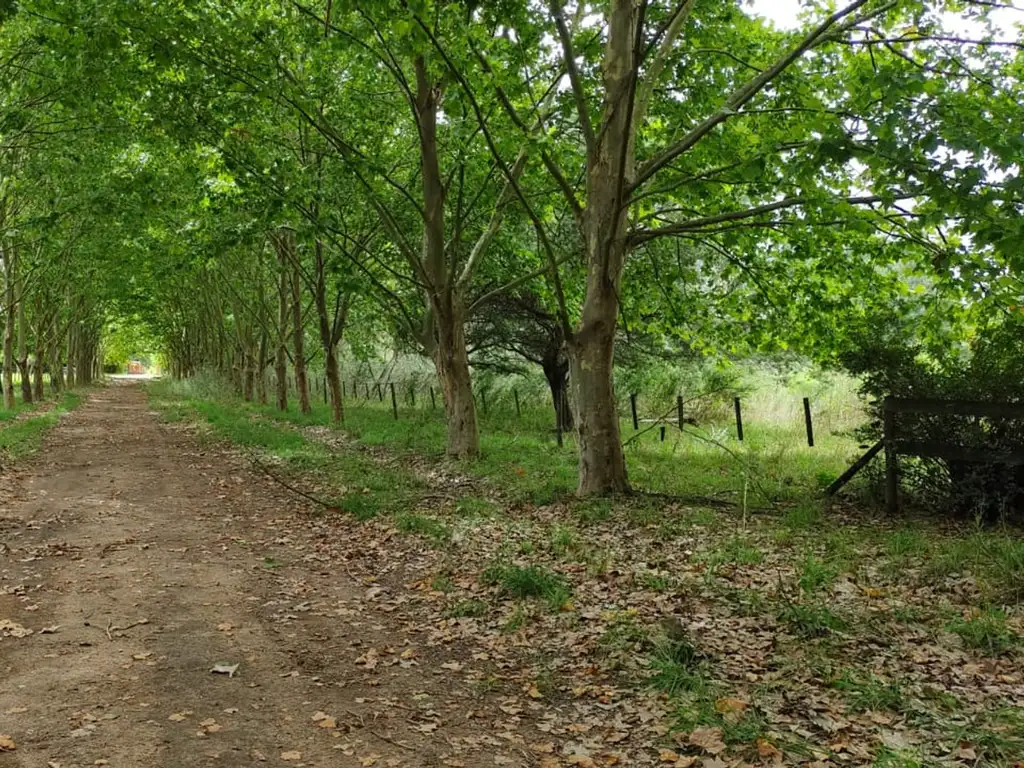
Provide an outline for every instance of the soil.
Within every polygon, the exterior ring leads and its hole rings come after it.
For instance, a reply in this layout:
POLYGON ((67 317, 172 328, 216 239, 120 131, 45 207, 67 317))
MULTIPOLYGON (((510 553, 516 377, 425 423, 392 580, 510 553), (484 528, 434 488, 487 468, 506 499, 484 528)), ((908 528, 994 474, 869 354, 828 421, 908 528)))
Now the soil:
POLYGON ((159 422, 138 385, 121 383, 95 392, 52 431, 39 455, 15 471, 6 468, 0 490, 0 730, 16 747, 0 753, 0 768, 111 766, 522 766, 534 764, 521 740, 504 735, 494 701, 451 674, 459 649, 432 638, 431 628, 418 623, 386 581, 354 574, 345 563, 318 555, 317 540, 328 535, 307 506, 230 451, 199 439, 189 428, 159 422), (210 671, 219 663, 239 666, 233 675, 210 671))

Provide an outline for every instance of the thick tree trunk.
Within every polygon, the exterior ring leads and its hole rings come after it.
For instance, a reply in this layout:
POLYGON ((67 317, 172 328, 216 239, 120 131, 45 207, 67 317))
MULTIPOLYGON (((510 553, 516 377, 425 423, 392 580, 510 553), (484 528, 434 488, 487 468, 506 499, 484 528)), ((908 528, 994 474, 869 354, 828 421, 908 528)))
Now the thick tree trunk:
POLYGON ((342 399, 340 370, 335 347, 331 346, 326 352, 325 361, 327 382, 329 387, 332 413, 332 421, 337 424, 342 424, 344 420, 344 408, 342 399))
POLYGON ((16 406, 14 390, 13 371, 15 366, 14 353, 14 334, 15 314, 13 303, 12 291, 8 291, 3 341, 3 387, 5 408, 12 409, 16 406))
POLYGON ((18 305, 18 356, 17 363, 21 376, 20 384, 24 403, 33 403, 33 391, 29 366, 27 338, 27 322, 24 298, 19 296, 18 305))
POLYGON ((571 384, 575 394, 580 457, 578 494, 586 496, 629 492, 629 488, 613 385, 613 355, 621 277, 628 250, 628 207, 622 203, 634 175, 635 156, 632 99, 634 82, 636 5, 630 0, 612 0, 608 13, 608 38, 602 67, 605 87, 602 126, 587 153, 587 199, 583 230, 587 255, 586 292, 579 325, 568 345, 571 364, 571 384))
POLYGON ((577 431, 579 443, 579 474, 578 495, 585 496, 630 492, 627 475, 625 457, 621 442, 619 419, 613 384, 614 337, 617 308, 614 292, 603 296, 590 293, 585 304, 582 324, 569 345, 571 372, 570 381, 575 394, 577 431))
POLYGON ((287 348, 286 344, 288 320, 288 274, 282 259, 279 271, 279 279, 278 292, 279 296, 278 319, 278 333, 275 363, 276 391, 276 405, 279 410, 286 411, 288 406, 287 355, 287 348))
MULTIPOLYGON (((312 413, 304 348, 304 326, 302 320, 302 304, 301 277, 298 265, 293 263, 291 273, 292 314, 293 332, 293 351, 296 387, 300 410, 305 414, 312 413)), ((289 243, 293 256, 295 252, 294 245, 294 233, 289 232, 290 238, 289 243)))
POLYGON ((459 457, 471 457, 479 454, 479 436, 469 366, 468 354, 462 320, 457 316, 438 319, 437 329, 438 339, 434 354, 435 367, 444 397, 447 427, 447 454, 459 457))
POLYGON ((247 402, 252 402, 254 398, 255 375, 254 374, 255 361, 253 355, 247 350, 243 350, 242 355, 243 379, 243 399, 247 402))
POLYGON ((56 341, 52 341, 48 358, 51 378, 51 389, 54 394, 59 393, 64 390, 65 386, 63 371, 63 367, 61 363, 60 354, 61 344, 56 341))
POLYGON ((33 368, 33 382, 34 396, 37 401, 41 401, 45 398, 44 381, 44 374, 42 361, 43 357, 37 352, 34 357, 35 357, 33 368))
POLYGON ((267 390, 265 377, 265 373, 268 363, 268 351, 269 341, 267 332, 264 330, 261 335, 258 354, 258 361, 256 373, 256 384, 258 401, 262 405, 267 405, 267 390))
POLYGON ((337 345, 340 340, 346 321, 348 309, 347 297, 339 297, 340 305, 337 307, 333 321, 328 312, 326 293, 326 275, 323 243, 318 239, 315 244, 315 265, 316 275, 314 301, 320 338, 325 357, 325 366, 330 395, 333 422, 341 425, 344 421, 344 408, 342 400, 340 370, 337 354, 337 345))

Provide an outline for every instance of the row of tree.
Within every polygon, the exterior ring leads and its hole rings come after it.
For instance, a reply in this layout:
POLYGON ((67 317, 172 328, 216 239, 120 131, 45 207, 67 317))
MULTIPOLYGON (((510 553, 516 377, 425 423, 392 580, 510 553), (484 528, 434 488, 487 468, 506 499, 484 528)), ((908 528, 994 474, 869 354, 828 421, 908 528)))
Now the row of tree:
POLYGON ((433 361, 444 398, 450 455, 473 457, 480 449, 470 367, 538 362, 550 381, 555 409, 579 434, 581 494, 620 492, 629 489, 613 386, 615 345, 641 341, 654 349, 726 350, 794 346, 821 359, 836 359, 892 313, 915 320, 916 333, 947 345, 981 316, 993 317, 1018 304, 1021 231, 1021 44, 1017 30, 992 23, 998 4, 981 0, 861 0, 806 3, 801 29, 780 30, 732 0, 501 1, 483 4, 467 0, 235 0, 219 2, 119 0, 25 0, 3 18, 2 210, 5 358, 27 366, 29 351, 58 371, 64 356, 82 376, 94 369, 103 327, 111 316, 141 318, 161 340, 175 376, 213 367, 231 376, 246 398, 265 398, 264 371, 275 370, 277 403, 285 407, 289 369, 297 377, 300 408, 309 409, 306 367, 316 357, 326 369, 335 420, 343 420, 338 345, 367 350, 384 343, 418 351, 433 361))

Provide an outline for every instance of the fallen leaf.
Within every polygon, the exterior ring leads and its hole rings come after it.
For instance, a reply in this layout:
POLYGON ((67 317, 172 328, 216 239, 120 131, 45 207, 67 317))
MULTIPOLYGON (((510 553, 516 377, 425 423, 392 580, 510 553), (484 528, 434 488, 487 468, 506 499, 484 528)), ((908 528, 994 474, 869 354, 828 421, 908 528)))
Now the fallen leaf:
POLYGON ((16 745, 11 736, 0 734, 0 751, 13 751, 16 749, 16 745))
POLYGON ((779 760, 783 757, 783 753, 772 743, 762 738, 758 738, 756 743, 759 756, 763 758, 769 758, 779 760))
POLYGON ((716 755, 726 749, 726 746, 722 740, 722 729, 717 727, 713 728, 701 727, 693 730, 688 738, 690 744, 701 748, 712 755, 716 755))
POLYGON ((219 674, 226 674, 230 677, 233 677, 240 665, 238 664, 231 664, 227 662, 216 662, 209 672, 219 674))
POLYGON ((300 751, 293 750, 289 751, 281 752, 280 759, 284 761, 296 761, 301 760, 302 754, 300 751))
POLYGON ((659 749, 659 759, 661 762, 674 763, 679 760, 681 756, 671 749, 659 749))
POLYGON ((186 719, 187 715, 183 713, 172 713, 167 719, 174 722, 181 722, 186 719))

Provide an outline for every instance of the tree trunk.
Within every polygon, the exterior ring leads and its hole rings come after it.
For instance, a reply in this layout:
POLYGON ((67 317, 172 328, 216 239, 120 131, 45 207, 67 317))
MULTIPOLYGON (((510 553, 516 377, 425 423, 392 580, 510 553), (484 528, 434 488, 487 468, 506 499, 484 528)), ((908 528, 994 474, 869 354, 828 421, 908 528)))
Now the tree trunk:
POLYGON ((286 411, 288 407, 287 356, 287 348, 286 344, 288 320, 288 274, 282 258, 280 266, 278 292, 279 299, 278 316, 278 333, 275 363, 276 391, 276 403, 279 410, 286 411))
POLYGON ((42 365, 43 356, 37 351, 34 356, 33 375, 34 398, 38 401, 42 401, 45 397, 43 363, 42 365))
POLYGON ((459 316, 438 318, 437 328, 438 338, 434 354, 435 367, 444 397, 447 427, 447 454, 458 457, 471 457, 479 454, 479 436, 469 368, 469 362, 463 323, 459 316))
POLYGON ((252 402, 254 398, 254 393, 255 379, 254 372, 255 362, 254 357, 249 350, 242 350, 242 356, 243 378, 243 399, 247 402, 252 402))
POLYGON ((568 396, 568 380, 569 362, 559 354, 553 358, 546 358, 541 365, 551 393, 557 428, 564 433, 573 429, 574 423, 568 396))
POLYGON ((342 399, 340 370, 335 347, 331 346, 326 352, 325 360, 327 381, 329 386, 333 423, 344 424, 344 408, 342 399))
POLYGON ((18 304, 18 356, 17 363, 21 376, 20 384, 24 403, 33 403, 33 391, 29 365, 27 338, 27 322, 24 297, 19 295, 18 304))
POLYGON ((628 208, 622 201, 634 176, 635 157, 632 100, 634 82, 636 5, 630 0, 612 0, 608 14, 608 36, 602 68, 604 81, 603 118, 601 128, 587 154, 587 203, 584 215, 583 231, 587 254, 586 292, 579 325, 568 345, 571 364, 571 383, 575 394, 580 457, 578 494, 582 496, 629 492, 629 487, 613 384, 613 356, 621 278, 628 249, 628 208))
POLYGON ((54 339, 51 343, 48 357, 51 377, 51 389, 53 393, 59 393, 64 390, 65 384, 60 352, 62 347, 60 340, 54 339))
POLYGON ((262 405, 266 405, 268 401, 265 374, 268 363, 268 355, 269 339, 266 330, 263 330, 261 334, 258 352, 258 358, 256 374, 256 384, 258 401, 262 405))
POLYGON ((587 294, 582 323, 569 345, 571 372, 570 381, 575 393, 577 431, 579 443, 579 475, 578 494, 582 496, 604 495, 630 492, 627 475, 625 457, 621 442, 619 419, 613 384, 614 335, 617 307, 614 292, 604 295, 587 294))
POLYGON ((326 293, 326 275, 323 242, 318 239, 315 244, 315 280, 314 301, 320 338, 325 357, 325 366, 330 395, 333 422, 341 425, 344 421, 344 409, 341 392, 340 370, 337 355, 337 345, 340 340, 346 321, 348 309, 347 297, 340 296, 333 321, 328 312, 326 293))
POLYGON ((3 343, 3 379, 4 407, 11 410, 16 406, 13 379, 13 370, 15 366, 14 353, 14 327, 16 315, 13 303, 13 291, 8 290, 7 294, 3 343))
POLYGON ((3 363, 3 395, 5 408, 12 410, 15 406, 15 400, 13 383, 14 353, 14 326, 16 318, 13 257, 10 249, 4 247, 2 251, 4 272, 4 308, 3 363))
MULTIPOLYGON (((297 395, 301 412, 308 415, 312 410, 310 401, 308 380, 304 348, 304 326, 302 320, 302 302, 301 277, 298 264, 293 262, 291 272, 291 279, 293 338, 293 354, 297 395)), ((295 258, 294 232, 288 231, 289 238, 287 242, 291 250, 291 256, 295 258)))

